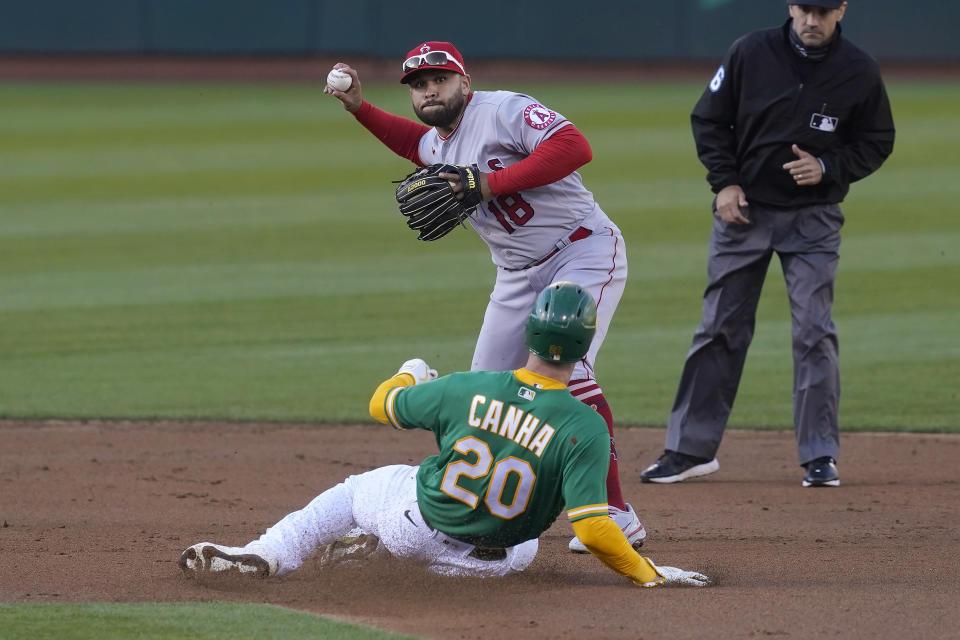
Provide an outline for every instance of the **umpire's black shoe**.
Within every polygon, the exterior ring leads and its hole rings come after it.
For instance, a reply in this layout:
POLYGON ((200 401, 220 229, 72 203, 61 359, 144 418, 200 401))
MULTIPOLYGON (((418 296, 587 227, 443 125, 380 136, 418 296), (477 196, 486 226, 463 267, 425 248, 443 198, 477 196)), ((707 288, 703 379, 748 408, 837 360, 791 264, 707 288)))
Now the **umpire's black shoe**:
POLYGON ((805 464, 806 472, 802 484, 803 487, 836 487, 840 485, 838 472, 835 459, 831 457, 821 457, 805 464))
POLYGON ((657 461, 645 469, 641 474, 641 481, 645 483, 676 483, 687 479, 712 473, 720 469, 717 459, 701 458, 669 450, 665 450, 657 461))

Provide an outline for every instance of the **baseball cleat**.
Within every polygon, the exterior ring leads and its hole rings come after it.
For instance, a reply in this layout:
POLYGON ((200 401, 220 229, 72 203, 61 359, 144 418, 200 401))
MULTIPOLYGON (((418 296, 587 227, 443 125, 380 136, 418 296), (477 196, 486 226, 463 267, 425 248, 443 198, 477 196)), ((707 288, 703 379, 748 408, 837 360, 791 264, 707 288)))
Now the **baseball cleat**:
POLYGON ((229 553, 228 548, 206 542, 193 545, 187 549, 180 555, 179 566, 187 577, 199 578, 206 577, 216 574, 234 573, 240 575, 247 575, 258 578, 264 578, 271 574, 271 567, 268 561, 259 555, 246 553, 229 553))
POLYGON ((641 473, 641 481, 645 483, 674 483, 696 477, 707 475, 719 470, 719 464, 716 458, 711 459, 692 456, 673 451, 667 450, 651 465, 641 473))
POLYGON ((821 457, 809 462, 805 464, 806 472, 802 484, 803 487, 836 487, 840 485, 838 472, 835 459, 831 457, 821 457))
MULTIPOLYGON (((632 506, 628 502, 626 511, 612 506, 609 507, 609 515, 620 528, 633 548, 638 551, 643 546, 647 533, 643 525, 639 520, 632 506)), ((589 551, 583 543, 576 536, 570 540, 568 547, 570 551, 574 553, 588 553, 589 551)))
POLYGON ((385 549, 378 537, 372 534, 365 534, 361 529, 357 528, 325 547, 320 557, 320 566, 347 565, 365 562, 380 552, 385 549))

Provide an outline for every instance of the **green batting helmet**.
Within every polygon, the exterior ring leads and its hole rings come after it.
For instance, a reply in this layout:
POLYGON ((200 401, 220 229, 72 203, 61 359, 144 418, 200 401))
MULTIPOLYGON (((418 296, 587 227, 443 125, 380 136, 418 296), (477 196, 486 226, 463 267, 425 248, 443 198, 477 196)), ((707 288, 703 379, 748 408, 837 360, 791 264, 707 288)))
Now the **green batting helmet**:
POLYGON ((588 351, 597 326, 596 303, 590 294, 582 287, 573 282, 553 282, 540 293, 526 324, 525 341, 528 350, 545 360, 553 362, 571 363, 580 360, 588 351))

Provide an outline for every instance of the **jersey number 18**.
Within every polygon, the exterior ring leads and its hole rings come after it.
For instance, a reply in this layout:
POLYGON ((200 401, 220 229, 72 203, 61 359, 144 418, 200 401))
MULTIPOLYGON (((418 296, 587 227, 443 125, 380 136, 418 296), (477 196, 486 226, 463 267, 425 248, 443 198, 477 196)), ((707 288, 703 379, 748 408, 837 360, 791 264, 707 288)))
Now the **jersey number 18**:
MULTIPOLYGON (((490 212, 496 217, 507 233, 513 233, 517 226, 523 226, 533 217, 534 211, 531 205, 525 201, 519 192, 497 196, 494 200, 487 201, 487 206, 490 212)), ((498 158, 488 162, 488 167, 495 172, 504 168, 498 158)))

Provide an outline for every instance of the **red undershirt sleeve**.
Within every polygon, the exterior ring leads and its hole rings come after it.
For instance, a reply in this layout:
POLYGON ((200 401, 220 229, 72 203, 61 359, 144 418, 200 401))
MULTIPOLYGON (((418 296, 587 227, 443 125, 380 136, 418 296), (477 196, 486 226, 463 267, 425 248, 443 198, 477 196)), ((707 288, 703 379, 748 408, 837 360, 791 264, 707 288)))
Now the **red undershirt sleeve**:
POLYGON ((553 135, 540 143, 528 157, 502 170, 487 174, 488 182, 493 195, 501 195, 538 187, 558 181, 592 160, 592 152, 588 140, 570 123, 556 131, 553 135))
POLYGON ((419 124, 411 120, 384 111, 365 101, 353 116, 377 138, 398 155, 408 159, 419 166, 423 166, 419 156, 418 148, 420 138, 430 130, 427 126, 419 124))

